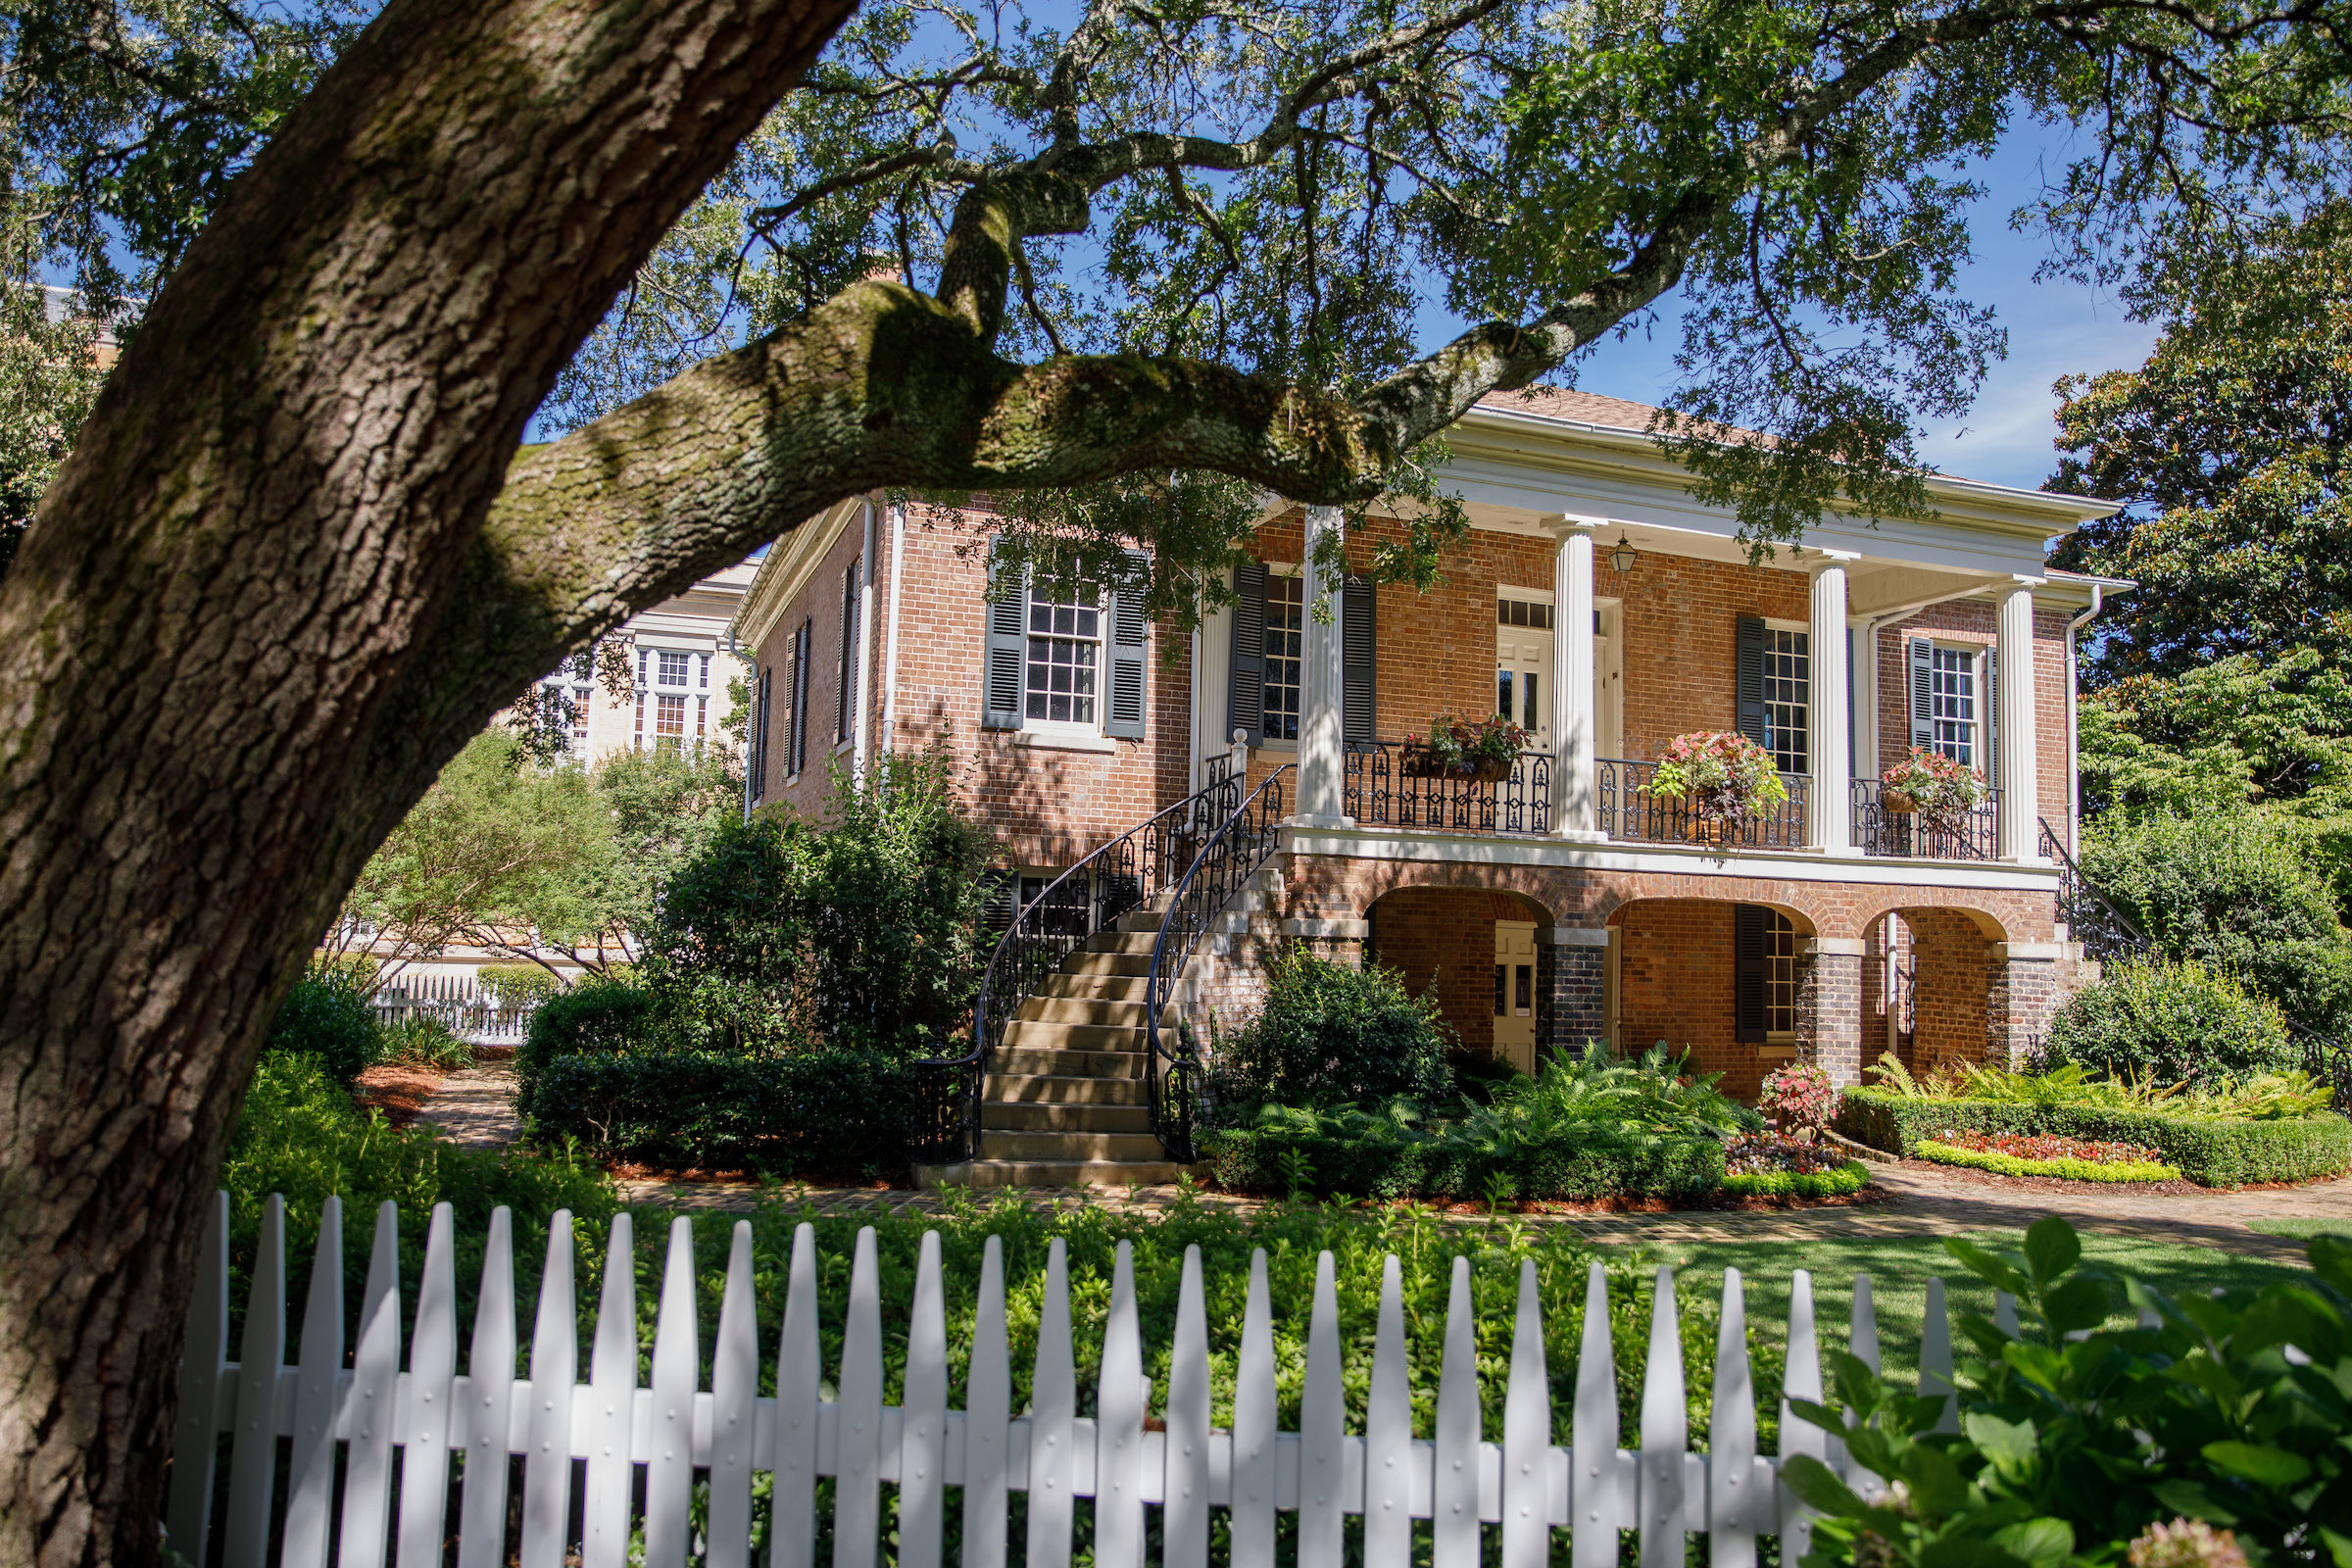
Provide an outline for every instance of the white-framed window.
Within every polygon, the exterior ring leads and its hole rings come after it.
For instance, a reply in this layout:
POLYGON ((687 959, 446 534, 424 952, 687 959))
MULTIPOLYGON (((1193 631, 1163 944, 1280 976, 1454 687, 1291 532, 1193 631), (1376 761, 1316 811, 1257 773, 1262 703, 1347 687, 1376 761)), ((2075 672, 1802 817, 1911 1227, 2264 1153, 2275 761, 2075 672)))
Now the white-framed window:
POLYGON ((633 741, 634 749, 681 750, 690 743, 698 745, 706 738, 708 726, 708 685, 710 655, 692 651, 640 648, 638 662, 639 691, 637 696, 633 741))
POLYGON ((1935 646, 1931 654, 1930 748, 1967 766, 1980 766, 1981 738, 1980 652, 1974 648, 1935 646))
POLYGON ((1771 752, 1780 772, 1809 775, 1810 647, 1808 630, 1767 622, 1763 632, 1764 748, 1771 752))
POLYGON ((1263 732, 1266 740, 1296 743, 1298 737, 1302 676, 1304 609, 1302 572, 1284 576, 1268 575, 1265 599, 1263 683, 1263 732))
POLYGON ((552 727, 559 727, 568 756, 585 757, 588 742, 591 706, 594 689, 594 647, 568 657, 540 686, 543 713, 552 727))
POLYGON ((1023 717, 1029 722, 1095 727, 1099 722, 1100 677, 1102 661, 1102 615, 1100 587, 1084 581, 1065 589, 1046 580, 1037 582, 1029 597, 1023 717))

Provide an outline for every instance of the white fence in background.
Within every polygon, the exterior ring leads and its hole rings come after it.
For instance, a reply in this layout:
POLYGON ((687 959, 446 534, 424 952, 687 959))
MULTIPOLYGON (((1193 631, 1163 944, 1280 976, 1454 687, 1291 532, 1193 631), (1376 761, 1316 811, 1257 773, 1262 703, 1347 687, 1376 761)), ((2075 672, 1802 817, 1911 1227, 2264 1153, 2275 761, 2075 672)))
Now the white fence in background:
POLYGON ((464 1041, 476 1045, 521 1044, 539 1001, 504 1002, 498 993, 480 988, 469 976, 442 975, 413 977, 377 991, 371 1002, 378 1023, 388 1027, 413 1019, 435 1019, 464 1041))
MULTIPOLYGON (((578 1381, 572 1225, 559 1212, 548 1240, 527 1379, 514 1378, 516 1328, 509 1211, 492 1216, 467 1364, 488 1376, 459 1375, 450 1207, 433 1209, 405 1372, 394 1204, 379 1209, 356 1348, 345 1355, 339 1204, 325 1207, 296 1367, 285 1366, 283 1204, 268 1200, 239 1361, 227 1360, 226 1196, 214 1211, 189 1315, 167 1528, 172 1544, 197 1564, 220 1531, 223 1568, 266 1568, 279 1438, 291 1438, 281 1568, 433 1568, 454 1526, 459 1568, 502 1568, 508 1560, 510 1456, 521 1456, 519 1568, 561 1568, 576 1545, 583 1568, 626 1568, 632 1529, 642 1525, 645 1568, 682 1568, 692 1548, 712 1568, 750 1568, 754 1472, 773 1474, 770 1568, 813 1568, 816 1478, 834 1478, 834 1568, 872 1568, 886 1529, 880 1484, 895 1483, 900 1568, 939 1568, 948 1487, 960 1488, 962 1564, 1004 1568, 1009 1493, 1025 1492, 1028 1568, 1068 1568, 1075 1497, 1092 1497, 1100 1568, 1139 1568, 1146 1556, 1145 1508, 1160 1506, 1167 1568, 1205 1568, 1212 1509, 1229 1509, 1232 1564, 1272 1568, 1277 1511, 1297 1512, 1299 1568, 1339 1568, 1344 1515, 1361 1515, 1365 1568, 1403 1568, 1416 1519, 1433 1520, 1435 1568, 1478 1568, 1481 1526, 1497 1526, 1503 1568, 1546 1568, 1553 1531, 1568 1530, 1574 1568, 1616 1568, 1619 1529, 1639 1531, 1642 1568, 1683 1568, 1687 1533, 1707 1532, 1714 1568, 1752 1568, 1758 1536, 1790 1535, 1783 1563, 1803 1553, 1807 1515, 1777 1483, 1777 1458, 1759 1454, 1740 1278, 1726 1271, 1706 1453, 1691 1453, 1672 1272, 1659 1270, 1636 1447, 1621 1446, 1603 1273, 1592 1269, 1567 1448, 1556 1447, 1534 1264, 1522 1263, 1501 1444, 1482 1442, 1468 1259, 1454 1260, 1432 1439, 1413 1438, 1397 1259, 1387 1260, 1362 1436, 1348 1436, 1332 1258, 1323 1253, 1311 1304, 1300 1432, 1275 1430, 1276 1377, 1264 1253, 1250 1267, 1231 1431, 1213 1430, 1200 1256, 1187 1249, 1161 1430, 1146 1430, 1152 1405, 1127 1244, 1119 1244, 1094 1418, 1079 1417, 1063 1244, 1052 1243, 1029 1413, 1013 1412, 1001 1249, 988 1240, 962 1410, 951 1410, 939 1239, 923 1238, 901 1407, 883 1404, 884 1352, 873 1231, 857 1240, 836 1399, 822 1400, 814 1232, 803 1224, 795 1236, 773 1398, 760 1397, 750 1225, 735 1224, 709 1392, 702 1389, 690 1220, 672 1221, 648 1387, 640 1386, 633 1270, 607 1267, 586 1382, 578 1381), (703 1543, 689 1542, 689 1501, 698 1472, 710 1484, 703 1543), (220 1433, 233 1434, 222 1517, 213 1518, 220 1433), (466 1455, 457 1519, 448 1518, 451 1454, 466 1455), (574 1524, 574 1460, 586 1460, 574 1524)), ((1788 1396, 1819 1399, 1822 1386, 1809 1276, 1793 1275, 1784 1381, 1788 1396)), ((1940 1281, 1930 1283, 1920 1369, 1922 1392, 1950 1391, 1951 1351, 1940 1281)), ((1781 1445, 1844 1467, 1841 1446, 1783 1408, 1781 1445)), ((1876 1366, 1879 1341, 1867 1275, 1855 1279, 1850 1348, 1876 1366)), ((630 1219, 614 1218, 611 1257, 629 1257, 630 1219)))

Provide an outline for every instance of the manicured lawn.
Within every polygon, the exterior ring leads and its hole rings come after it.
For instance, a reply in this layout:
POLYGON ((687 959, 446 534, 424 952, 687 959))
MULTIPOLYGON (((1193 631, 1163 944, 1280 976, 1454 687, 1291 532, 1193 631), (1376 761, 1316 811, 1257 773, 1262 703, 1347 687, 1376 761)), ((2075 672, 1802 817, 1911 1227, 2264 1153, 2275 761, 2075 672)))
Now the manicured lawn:
POLYGON ((2248 1228, 2260 1233, 2290 1238, 2308 1238, 2324 1234, 2352 1239, 2352 1218, 2282 1218, 2248 1221, 2248 1228))
MULTIPOLYGON (((1805 1241, 1677 1243, 1604 1249, 1605 1253, 1640 1250, 1676 1268, 1678 1300, 1719 1297, 1725 1268, 1741 1270, 1750 1321, 1768 1324, 1776 1341, 1784 1332, 1790 1277, 1799 1268, 1812 1272, 1817 1321, 1824 1349, 1845 1348, 1855 1273, 1869 1273, 1886 1369, 1907 1373, 1915 1368, 1929 1278, 1942 1277, 1952 1312, 1991 1313, 1993 1297, 1934 1237, 1890 1239, 1869 1238, 1805 1241)), ((2287 1266, 2240 1257, 2216 1250, 2083 1234, 2085 1260, 2115 1271, 2132 1274, 2171 1295, 2239 1286, 2256 1288, 2298 1271, 2287 1266)), ((2346 1229, 2340 1222, 2278 1221, 2256 1227, 2282 1235, 2308 1235, 2321 1228, 2346 1229)), ((2022 1245, 2022 1231, 1968 1233, 1979 1246, 2014 1249, 2022 1245)))

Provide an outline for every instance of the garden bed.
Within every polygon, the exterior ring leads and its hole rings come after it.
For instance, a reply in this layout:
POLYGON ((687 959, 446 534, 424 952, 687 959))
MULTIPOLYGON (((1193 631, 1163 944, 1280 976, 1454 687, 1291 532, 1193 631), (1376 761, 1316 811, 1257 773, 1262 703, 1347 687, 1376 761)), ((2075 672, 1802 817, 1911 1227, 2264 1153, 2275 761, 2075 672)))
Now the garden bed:
MULTIPOLYGON (((2200 1199, 2212 1197, 2212 1190, 2183 1179, 2129 1183, 2091 1182, 2037 1175, 2009 1176, 1973 1168, 1940 1163, 1908 1156, 1899 1162, 1900 1169, 1944 1181, 2007 1191, 2029 1190, 2081 1196, 2103 1195, 2132 1200, 2172 1197, 2200 1199)), ((2280 1188, 2305 1184, 2270 1184, 2280 1188)))
POLYGON ((1939 1165, 1980 1170, 2003 1176, 2036 1176, 2104 1185, 2137 1185, 2180 1180, 2182 1172, 2164 1161, 2156 1149, 2123 1142, 2084 1140, 2052 1135, 1946 1131, 1920 1142, 1915 1149, 1921 1159, 1939 1165))
POLYGON ((424 1103, 437 1090, 447 1074, 444 1070, 415 1063, 399 1062, 368 1067, 359 1074, 353 1088, 353 1101, 362 1112, 380 1111, 391 1126, 403 1130, 415 1124, 424 1103))

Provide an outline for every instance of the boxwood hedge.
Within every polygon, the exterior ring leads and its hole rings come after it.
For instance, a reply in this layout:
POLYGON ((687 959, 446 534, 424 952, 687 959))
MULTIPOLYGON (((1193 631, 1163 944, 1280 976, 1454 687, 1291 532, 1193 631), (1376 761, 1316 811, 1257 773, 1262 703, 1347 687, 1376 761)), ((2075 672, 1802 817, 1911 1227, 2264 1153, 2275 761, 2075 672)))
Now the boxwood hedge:
POLYGON ((1228 1191, 1350 1196, 1388 1200, 1411 1197, 1480 1200, 1498 1197, 1586 1200, 1624 1196, 1691 1200, 1717 1191, 1725 1180, 1722 1143, 1708 1138, 1593 1136, 1522 1145, 1503 1151, 1471 1150, 1440 1142, 1383 1138, 1352 1140, 1274 1123, 1221 1131, 1208 1138, 1204 1151, 1218 1184, 1228 1191))
POLYGON ((899 1057, 842 1050, 823 1050, 767 1057, 689 1051, 575 1054, 545 1058, 517 1106, 542 1142, 569 1137, 591 1147, 663 1166, 716 1169, 760 1168, 778 1175, 903 1172, 917 1129, 919 1098, 912 1068, 899 1057))
POLYGON ((2190 1182, 2210 1187, 2305 1180, 2340 1171, 2352 1162, 2352 1124, 2333 1112, 2281 1120, 2232 1120, 2168 1115, 2145 1110, 2081 1105, 2040 1106, 2020 1102, 1914 1098, 1873 1088, 1849 1088, 1843 1093, 1836 1126, 1845 1137, 1892 1152, 1910 1156, 1924 1137, 1940 1129, 2022 1134, 2049 1134, 2090 1140, 2127 1142, 2154 1148, 2190 1182))

